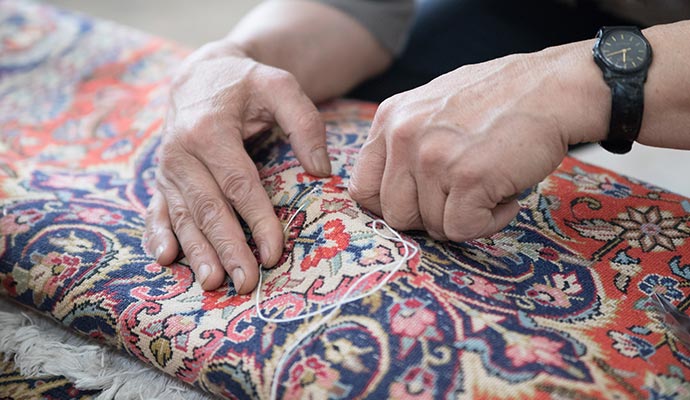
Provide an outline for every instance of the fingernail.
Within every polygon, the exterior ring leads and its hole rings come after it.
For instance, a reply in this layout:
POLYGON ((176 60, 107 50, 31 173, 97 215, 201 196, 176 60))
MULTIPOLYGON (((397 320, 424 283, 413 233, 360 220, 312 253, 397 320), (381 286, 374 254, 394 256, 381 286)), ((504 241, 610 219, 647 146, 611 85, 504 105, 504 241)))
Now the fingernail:
POLYGON ((165 246, 162 244, 156 248, 155 255, 156 259, 159 259, 161 255, 162 255, 165 250, 165 246))
POLYGON ((267 260, 269 260, 270 256, 270 250, 267 244, 262 243, 259 247, 259 249, 261 260, 260 260, 263 266, 267 266, 267 260))
POLYGON ((241 267, 236 267, 232 272, 232 278, 233 284, 237 293, 240 293, 240 291, 245 280, 245 275, 241 267))
POLYGON ((196 279, 197 277, 197 281, 200 285, 204 285, 203 284, 209 276, 211 272, 211 267, 207 264, 201 264, 198 269, 196 279))
POLYGON ((331 171, 331 166, 329 157, 327 152, 325 148, 319 148, 313 151, 311 156, 313 164, 318 172, 323 175, 329 175, 331 171))

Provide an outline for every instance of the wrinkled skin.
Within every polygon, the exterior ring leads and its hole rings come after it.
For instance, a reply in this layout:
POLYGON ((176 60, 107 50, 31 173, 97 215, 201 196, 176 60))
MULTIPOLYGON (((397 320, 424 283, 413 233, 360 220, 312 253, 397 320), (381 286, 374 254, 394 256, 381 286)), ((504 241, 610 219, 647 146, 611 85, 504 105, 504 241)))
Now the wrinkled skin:
MULTIPOLYGON (((270 267, 278 261, 283 248, 282 228, 261 185, 254 165, 243 148, 243 140, 276 124, 287 133, 296 156, 306 171, 322 178, 330 173, 323 122, 304 88, 314 100, 338 96, 387 65, 390 57, 383 57, 369 65, 382 52, 375 40, 351 19, 317 2, 295 0, 290 2, 265 2, 234 35, 244 46, 215 42, 203 47, 186 60, 173 84, 157 176, 157 187, 147 212, 147 248, 163 266, 173 263, 181 247, 204 290, 217 289, 228 274, 239 294, 251 293, 258 280, 257 261, 247 246, 238 218, 246 220, 259 249, 261 263, 270 267), (268 60, 265 65, 253 59, 243 49, 251 47, 256 60, 268 60)), ((385 100, 377 111, 370 133, 353 170, 349 186, 350 195, 363 206, 380 215, 396 230, 423 229, 436 239, 462 241, 487 236, 506 226, 520 210, 515 197, 551 173, 565 156, 569 144, 601 141, 607 136, 612 95, 591 55, 592 41, 584 41, 460 68, 417 88, 385 100)), ((656 53, 645 88, 645 108, 638 142, 657 146, 689 149, 690 91, 677 89, 690 86, 689 56, 686 45, 690 22, 680 22, 644 30, 656 53)))
POLYGON ((513 56, 487 63, 467 66, 442 76, 425 85, 393 97, 382 103, 376 114, 370 134, 353 172, 349 189, 353 198, 385 219, 393 227, 400 230, 417 229, 426 230, 436 239, 463 241, 492 234, 507 225, 518 212, 517 195, 541 180, 556 168, 567 152, 568 136, 562 129, 558 116, 568 105, 566 101, 552 102, 539 95, 560 84, 552 75, 533 71, 526 56, 513 56))
POLYGON ((269 267, 277 263, 283 248, 282 227, 260 182, 258 172, 243 146, 244 140, 276 124, 282 127, 289 138, 297 157, 308 172, 318 176, 330 175, 330 162, 326 153, 325 128, 315 106, 303 92, 294 77, 288 72, 258 63, 244 55, 240 49, 212 43, 200 49, 186 60, 172 85, 169 111, 166 120, 162 145, 159 151, 160 165, 157 175, 157 190, 152 196, 147 215, 147 248, 163 266, 172 263, 178 255, 178 241, 203 288, 208 290, 218 288, 228 273, 238 293, 248 293, 255 287, 258 279, 257 261, 247 244, 239 222, 240 217, 248 224, 257 244, 263 265, 269 267))

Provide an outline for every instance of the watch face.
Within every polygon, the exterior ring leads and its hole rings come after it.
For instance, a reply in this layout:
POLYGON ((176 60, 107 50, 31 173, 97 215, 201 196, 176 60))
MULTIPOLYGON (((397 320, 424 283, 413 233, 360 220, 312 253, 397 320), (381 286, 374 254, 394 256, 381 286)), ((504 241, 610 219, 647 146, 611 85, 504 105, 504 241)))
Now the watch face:
POLYGON ((603 59, 609 66, 622 72, 636 70, 646 65, 649 57, 649 48, 647 43, 644 38, 635 32, 622 30, 613 30, 605 34, 601 39, 599 48, 603 59))

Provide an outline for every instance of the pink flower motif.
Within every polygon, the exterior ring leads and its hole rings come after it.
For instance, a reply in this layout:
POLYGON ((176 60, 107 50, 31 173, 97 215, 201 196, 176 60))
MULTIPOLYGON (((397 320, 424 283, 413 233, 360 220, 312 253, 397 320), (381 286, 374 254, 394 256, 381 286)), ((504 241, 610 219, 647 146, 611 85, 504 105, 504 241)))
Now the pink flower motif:
POLYGON ((476 275, 471 276, 459 271, 455 271, 452 276, 451 280, 460 286, 466 287, 478 294, 485 297, 491 297, 499 293, 499 289, 490 281, 480 276, 476 275))
POLYGON ((572 306, 568 296, 562 289, 544 284, 534 284, 531 288, 527 290, 526 295, 533 299, 539 303, 547 306, 562 307, 566 308, 572 306))
POLYGON ((314 355, 301 360, 290 368, 285 397, 291 399, 305 398, 314 399, 341 398, 345 396, 348 391, 339 383, 340 375, 338 371, 329 367, 318 355, 314 355))
POLYGON ((165 320, 164 324, 165 328, 164 333, 166 337, 171 338, 176 336, 180 334, 184 334, 189 332, 196 328, 196 324, 192 317, 179 315, 173 315, 165 320))
POLYGON ((551 365, 563 368, 565 364, 560 354, 563 343, 554 342, 545 337, 539 336, 527 337, 526 335, 515 340, 506 348, 506 354, 512 361, 513 365, 520 367, 530 363, 539 363, 551 365))
POLYGON ((434 398, 435 377, 432 371, 426 370, 419 367, 413 367, 404 375, 402 382, 396 382, 391 385, 389 398, 398 399, 421 400, 430 400, 434 398))
POLYGON ((372 264, 384 265, 393 262, 393 258, 391 257, 391 253, 389 249, 379 244, 376 248, 367 250, 364 254, 364 256, 359 260, 359 264, 365 266, 374 265, 372 264))
POLYGON ((438 338, 439 333, 435 326, 436 322, 436 315, 429 310, 424 308, 424 304, 416 299, 407 299, 403 304, 398 303, 392 306, 389 313, 391 320, 391 327, 394 334, 414 338, 422 337, 438 338))
POLYGON ((20 234, 25 232, 29 230, 29 224, 21 224, 17 223, 18 217, 15 215, 10 214, 0 218, 0 236, 5 235, 20 234))
POLYGON ((113 212, 103 208, 89 208, 78 211, 77 215, 81 220, 87 223, 98 224, 110 225, 114 225, 120 222, 124 218, 121 214, 113 212))
POLYGON ((44 217, 44 214, 37 210, 33 209, 27 209, 29 210, 24 210, 4 216, 0 220, 0 235, 19 234, 28 231, 33 225, 44 217))

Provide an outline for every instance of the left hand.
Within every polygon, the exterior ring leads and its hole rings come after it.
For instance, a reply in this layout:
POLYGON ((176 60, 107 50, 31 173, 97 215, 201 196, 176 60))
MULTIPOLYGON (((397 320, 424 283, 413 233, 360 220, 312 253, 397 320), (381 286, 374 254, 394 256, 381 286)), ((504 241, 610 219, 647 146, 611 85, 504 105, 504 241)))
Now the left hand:
POLYGON ((610 93, 591 57, 591 42, 581 42, 536 53, 510 56, 481 64, 465 66, 442 76, 425 85, 393 97, 382 103, 374 119, 368 139, 353 170, 349 187, 351 196, 363 206, 382 216, 393 227, 400 230, 423 229, 436 239, 462 241, 490 235, 505 227, 518 213, 517 195, 540 181, 556 168, 567 153, 568 144, 597 140, 605 135, 607 129, 610 93))

